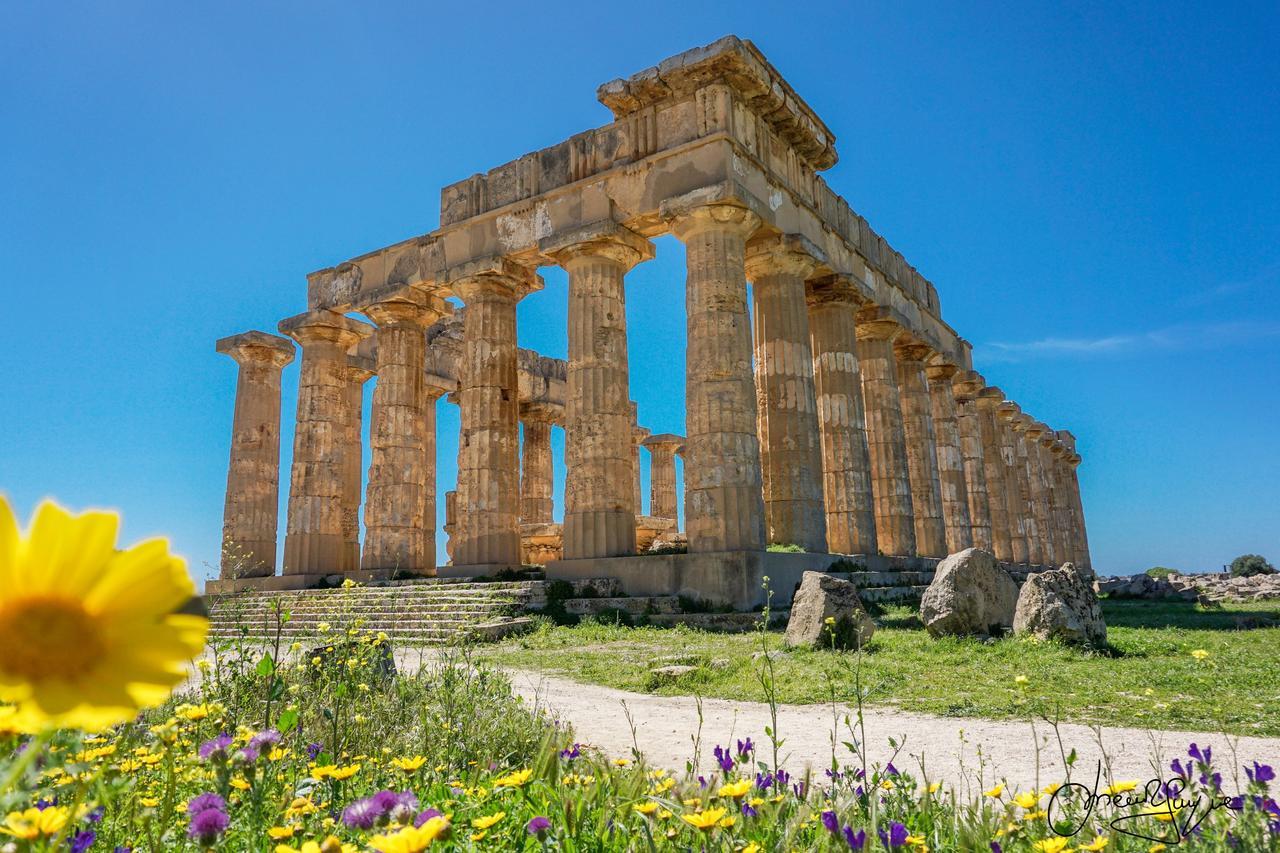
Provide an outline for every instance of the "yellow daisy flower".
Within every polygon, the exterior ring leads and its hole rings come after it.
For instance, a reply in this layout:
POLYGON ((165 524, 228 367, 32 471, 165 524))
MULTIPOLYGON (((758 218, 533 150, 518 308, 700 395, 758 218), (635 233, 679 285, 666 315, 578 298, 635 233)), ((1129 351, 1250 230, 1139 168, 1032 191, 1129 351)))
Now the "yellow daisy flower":
POLYGON ((506 817, 505 811, 500 811, 493 814, 473 819, 471 822, 472 827, 478 830, 486 830, 501 821, 506 817))
POLYGON ((140 708, 161 704, 185 677, 184 663, 202 651, 209 625, 205 617, 175 613, 195 592, 184 561, 170 554, 166 540, 147 540, 121 552, 115 549, 119 520, 116 513, 93 511, 74 516, 48 500, 40 505, 23 537, 7 501, 0 497, 0 700, 15 704, 15 725, 30 731, 53 727, 73 727, 95 732, 133 718, 140 708))
POLYGON ((717 792, 719 796, 724 797, 740 798, 750 791, 754 784, 753 780, 747 779, 743 779, 733 783, 727 783, 721 786, 717 792))
POLYGON ((67 823, 70 816, 68 810, 62 807, 49 807, 42 810, 33 807, 21 812, 9 812, 0 828, 0 833, 24 840, 34 840, 44 837, 53 837, 59 835, 67 823))
POLYGON ((707 831, 713 829, 726 815, 726 808, 716 808, 705 811, 700 811, 692 815, 682 815, 682 819, 687 823, 700 830, 707 831))
POLYGON ((1002 794, 1004 790, 1004 784, 1002 783, 984 792, 984 795, 990 798, 999 798, 1002 794))
POLYGON ((407 773, 415 772, 425 764, 426 758, 420 755, 410 757, 396 757, 391 760, 392 765, 401 770, 407 773))
POLYGON ((370 846, 380 853, 419 853, 427 848, 451 827, 449 821, 441 815, 430 819, 420 827, 406 826, 394 833, 375 836, 369 840, 370 846))
POLYGON ((495 780, 494 787, 513 787, 517 788, 521 787, 528 782, 532 774, 532 769, 524 769, 509 774, 495 780))
POLYGON ((1026 792, 1018 794, 1014 799, 1014 802, 1023 809, 1030 810, 1034 809, 1037 805, 1039 801, 1038 795, 1034 792, 1026 792))

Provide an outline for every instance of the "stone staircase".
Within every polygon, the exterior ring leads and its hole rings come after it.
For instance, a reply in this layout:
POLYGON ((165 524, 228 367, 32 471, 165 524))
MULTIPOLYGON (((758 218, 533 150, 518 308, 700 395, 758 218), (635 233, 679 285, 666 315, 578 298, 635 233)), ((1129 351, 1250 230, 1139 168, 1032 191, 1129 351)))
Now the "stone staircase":
POLYGON ((476 582, 466 579, 426 579, 376 583, 348 588, 314 589, 297 591, 251 592, 205 598, 210 612, 210 641, 241 639, 260 640, 274 635, 277 622, 274 606, 278 605, 291 616, 281 631, 286 640, 319 638, 319 626, 326 622, 335 633, 355 626, 358 619, 362 630, 384 632, 397 642, 419 645, 438 645, 463 641, 494 640, 528 627, 531 620, 522 615, 533 596, 538 581, 476 582))
POLYGON ((902 603, 917 603, 934 577, 934 571, 852 571, 850 572, 831 572, 832 576, 852 582, 859 589, 859 596, 863 603, 897 604, 902 603))

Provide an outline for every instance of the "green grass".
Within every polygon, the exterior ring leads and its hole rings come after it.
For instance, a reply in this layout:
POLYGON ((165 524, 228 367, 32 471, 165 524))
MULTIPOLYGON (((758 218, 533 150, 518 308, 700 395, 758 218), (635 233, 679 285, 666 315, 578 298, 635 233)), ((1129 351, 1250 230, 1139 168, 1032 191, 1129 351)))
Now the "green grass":
MULTIPOLYGON (((894 607, 876 617, 880 628, 861 658, 862 683, 870 692, 868 703, 954 716, 1022 719, 1033 713, 1059 711, 1064 721, 1149 728, 1205 730, 1268 736, 1280 735, 1280 669, 1280 602, 1259 602, 1208 609, 1184 602, 1103 601, 1110 648, 1097 652, 1012 637, 986 642, 969 638, 931 639, 921 628, 913 609, 894 607), (1210 654, 1203 662, 1190 654, 1199 648, 1210 654)), ((554 672, 576 680, 634 691, 669 695, 692 694, 735 700, 763 701, 754 652, 783 648, 781 633, 725 635, 686 629, 631 628, 588 622, 572 628, 544 626, 535 633, 486 649, 481 655, 505 666, 554 672), (673 684, 655 685, 648 673, 652 667, 674 662, 700 664, 699 671, 673 684)), ((778 699, 789 704, 830 701, 832 686, 843 701, 854 698, 852 671, 857 655, 827 651, 790 650, 775 659, 778 699)))

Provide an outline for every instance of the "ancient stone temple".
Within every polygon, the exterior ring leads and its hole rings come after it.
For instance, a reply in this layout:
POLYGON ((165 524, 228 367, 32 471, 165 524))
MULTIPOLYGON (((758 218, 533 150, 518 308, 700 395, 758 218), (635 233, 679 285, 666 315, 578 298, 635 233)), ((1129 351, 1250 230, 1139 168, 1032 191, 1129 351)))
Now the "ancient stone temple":
POLYGON ((970 344, 943 320, 938 291, 820 177, 838 159, 831 131, 751 42, 728 37, 597 89, 614 120, 442 189, 439 229, 309 274, 304 311, 279 323, 281 336, 252 331, 217 342, 240 365, 224 526, 226 560, 210 591, 304 588, 335 577, 487 576, 534 562, 551 578, 613 577, 629 595, 688 595, 745 608, 762 603, 764 580, 789 591, 803 571, 853 563, 884 571, 925 569, 947 554, 975 545, 1023 567, 1089 562, 1073 435, 1038 422, 973 370, 970 344), (687 333, 685 435, 651 434, 635 416, 625 294, 628 271, 654 257, 652 238, 666 233, 684 244, 687 333), (518 347, 516 303, 539 296, 546 265, 567 271, 568 358, 558 361, 518 347), (445 495, 449 564, 437 566, 436 409, 442 399, 461 408, 457 485, 445 495), (281 372, 296 357, 300 377, 281 566, 276 567, 281 372), (564 429, 566 482, 560 524, 553 503, 552 427, 564 429), (361 401, 372 391, 368 448, 362 447, 361 401), (650 454, 651 492, 641 495, 640 460, 650 454), (684 495, 677 494, 676 458, 683 464, 684 495))

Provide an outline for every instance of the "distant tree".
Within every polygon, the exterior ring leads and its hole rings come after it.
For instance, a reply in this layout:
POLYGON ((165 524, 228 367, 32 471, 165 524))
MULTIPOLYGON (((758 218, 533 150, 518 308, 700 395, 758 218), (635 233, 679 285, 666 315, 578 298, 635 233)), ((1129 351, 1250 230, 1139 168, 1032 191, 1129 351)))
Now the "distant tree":
POLYGON ((1156 566, 1146 570, 1145 574, 1154 578, 1165 578, 1174 574, 1178 574, 1177 570, 1162 566, 1156 566))
POLYGON ((1239 577, 1247 577, 1257 575, 1268 575, 1277 573, 1275 567, 1259 554, 1247 554, 1234 558, 1229 567, 1229 571, 1232 576, 1239 577))

